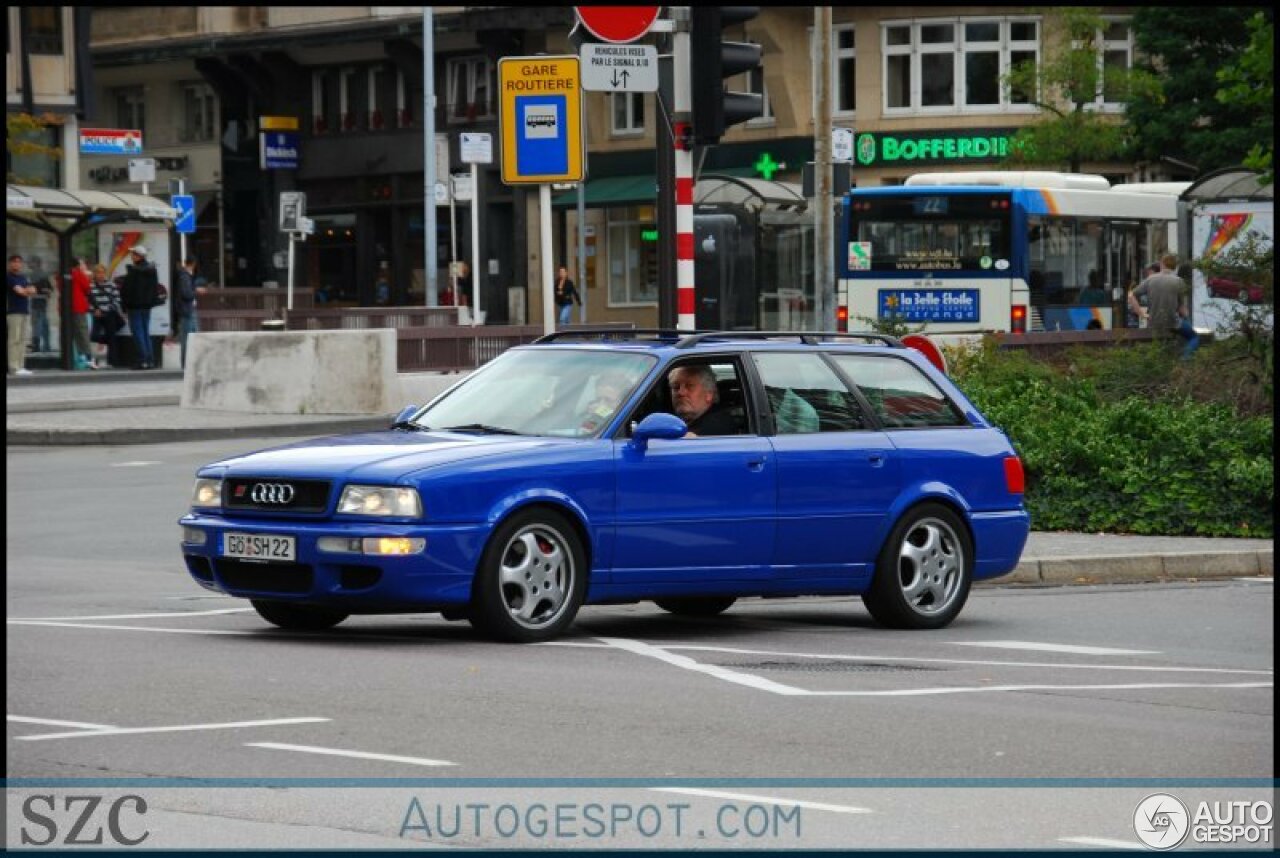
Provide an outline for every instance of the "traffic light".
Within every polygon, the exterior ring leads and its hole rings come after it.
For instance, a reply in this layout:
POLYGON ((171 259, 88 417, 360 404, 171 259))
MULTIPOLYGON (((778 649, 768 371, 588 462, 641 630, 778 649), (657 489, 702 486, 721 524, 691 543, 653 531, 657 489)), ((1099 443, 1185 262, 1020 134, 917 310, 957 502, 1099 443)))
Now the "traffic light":
POLYGON ((756 18, 760 7, 693 6, 691 10, 690 39, 692 94, 692 113, 695 141, 700 144, 717 144, 727 127, 761 116, 763 112, 763 95, 724 91, 723 78, 760 68, 762 47, 751 43, 722 41, 723 27, 756 18))

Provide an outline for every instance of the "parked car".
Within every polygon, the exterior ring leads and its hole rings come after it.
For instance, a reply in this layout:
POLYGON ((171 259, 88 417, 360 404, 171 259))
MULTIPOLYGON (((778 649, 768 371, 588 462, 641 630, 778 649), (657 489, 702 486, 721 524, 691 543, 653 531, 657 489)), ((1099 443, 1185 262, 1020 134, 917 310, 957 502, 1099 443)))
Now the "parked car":
POLYGON ((1216 276, 1208 278, 1207 285, 1211 296, 1232 299, 1248 304, 1258 304, 1263 302, 1264 294, 1262 286, 1251 283, 1247 284, 1227 277, 1216 276))
POLYGON ((358 613, 439 612, 505 641, 543 641, 564 632, 584 604, 652 601, 674 614, 705 617, 725 611, 741 596, 860 595, 873 618, 892 628, 935 629, 951 623, 966 602, 972 582, 1013 571, 1029 534, 1021 463, 1009 441, 919 352, 888 336, 624 331, 557 333, 505 352, 422 407, 407 407, 387 430, 310 440, 216 461, 198 469, 190 512, 181 518, 183 560, 194 581, 210 590, 249 599, 264 620, 287 629, 323 629, 358 613), (688 400, 704 385, 717 427, 695 416, 688 400), (686 383, 672 398, 674 370, 686 383))

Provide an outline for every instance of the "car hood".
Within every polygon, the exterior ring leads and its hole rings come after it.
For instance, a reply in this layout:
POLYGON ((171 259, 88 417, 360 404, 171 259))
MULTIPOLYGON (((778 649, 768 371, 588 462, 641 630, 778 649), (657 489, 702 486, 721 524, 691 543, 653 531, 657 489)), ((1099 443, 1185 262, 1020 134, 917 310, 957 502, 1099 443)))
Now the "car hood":
POLYGON ((211 463, 203 471, 220 471, 223 478, 241 476, 287 476, 301 478, 346 479, 357 478, 389 483, 414 472, 455 463, 530 452, 541 449, 575 444, 581 441, 540 437, 488 436, 438 432, 387 431, 319 438, 268 449, 211 463))

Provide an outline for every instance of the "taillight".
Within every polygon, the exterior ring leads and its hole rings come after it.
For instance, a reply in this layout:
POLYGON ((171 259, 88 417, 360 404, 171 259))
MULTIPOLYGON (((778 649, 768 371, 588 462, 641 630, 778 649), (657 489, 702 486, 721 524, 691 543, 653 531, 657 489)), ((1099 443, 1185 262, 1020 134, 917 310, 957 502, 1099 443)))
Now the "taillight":
POLYGON ((1025 475, 1020 459, 1016 456, 1007 456, 1003 461, 1007 490, 1012 494, 1023 494, 1025 487, 1025 475))
POLYGON ((1011 332, 1017 334, 1025 334, 1027 331, 1027 309, 1025 305, 1013 305, 1011 308, 1010 325, 1011 332))
POLYGON ((836 332, 848 332, 848 324, 849 312, 847 306, 838 306, 836 309, 836 332))

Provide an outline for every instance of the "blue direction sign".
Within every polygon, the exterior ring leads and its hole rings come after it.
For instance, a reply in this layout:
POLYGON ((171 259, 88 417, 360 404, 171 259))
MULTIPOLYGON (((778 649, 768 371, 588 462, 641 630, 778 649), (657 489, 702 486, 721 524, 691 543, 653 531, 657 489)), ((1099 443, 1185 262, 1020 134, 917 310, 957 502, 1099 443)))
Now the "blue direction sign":
POLYGON ((171 206, 179 212, 178 216, 175 222, 175 228, 178 233, 189 234, 195 233, 196 227, 195 201, 193 195, 172 195, 171 200, 171 206))
POLYGON ((298 132, 284 131, 263 131, 260 135, 260 143, 261 169, 297 169, 299 164, 299 146, 300 136, 298 132))

